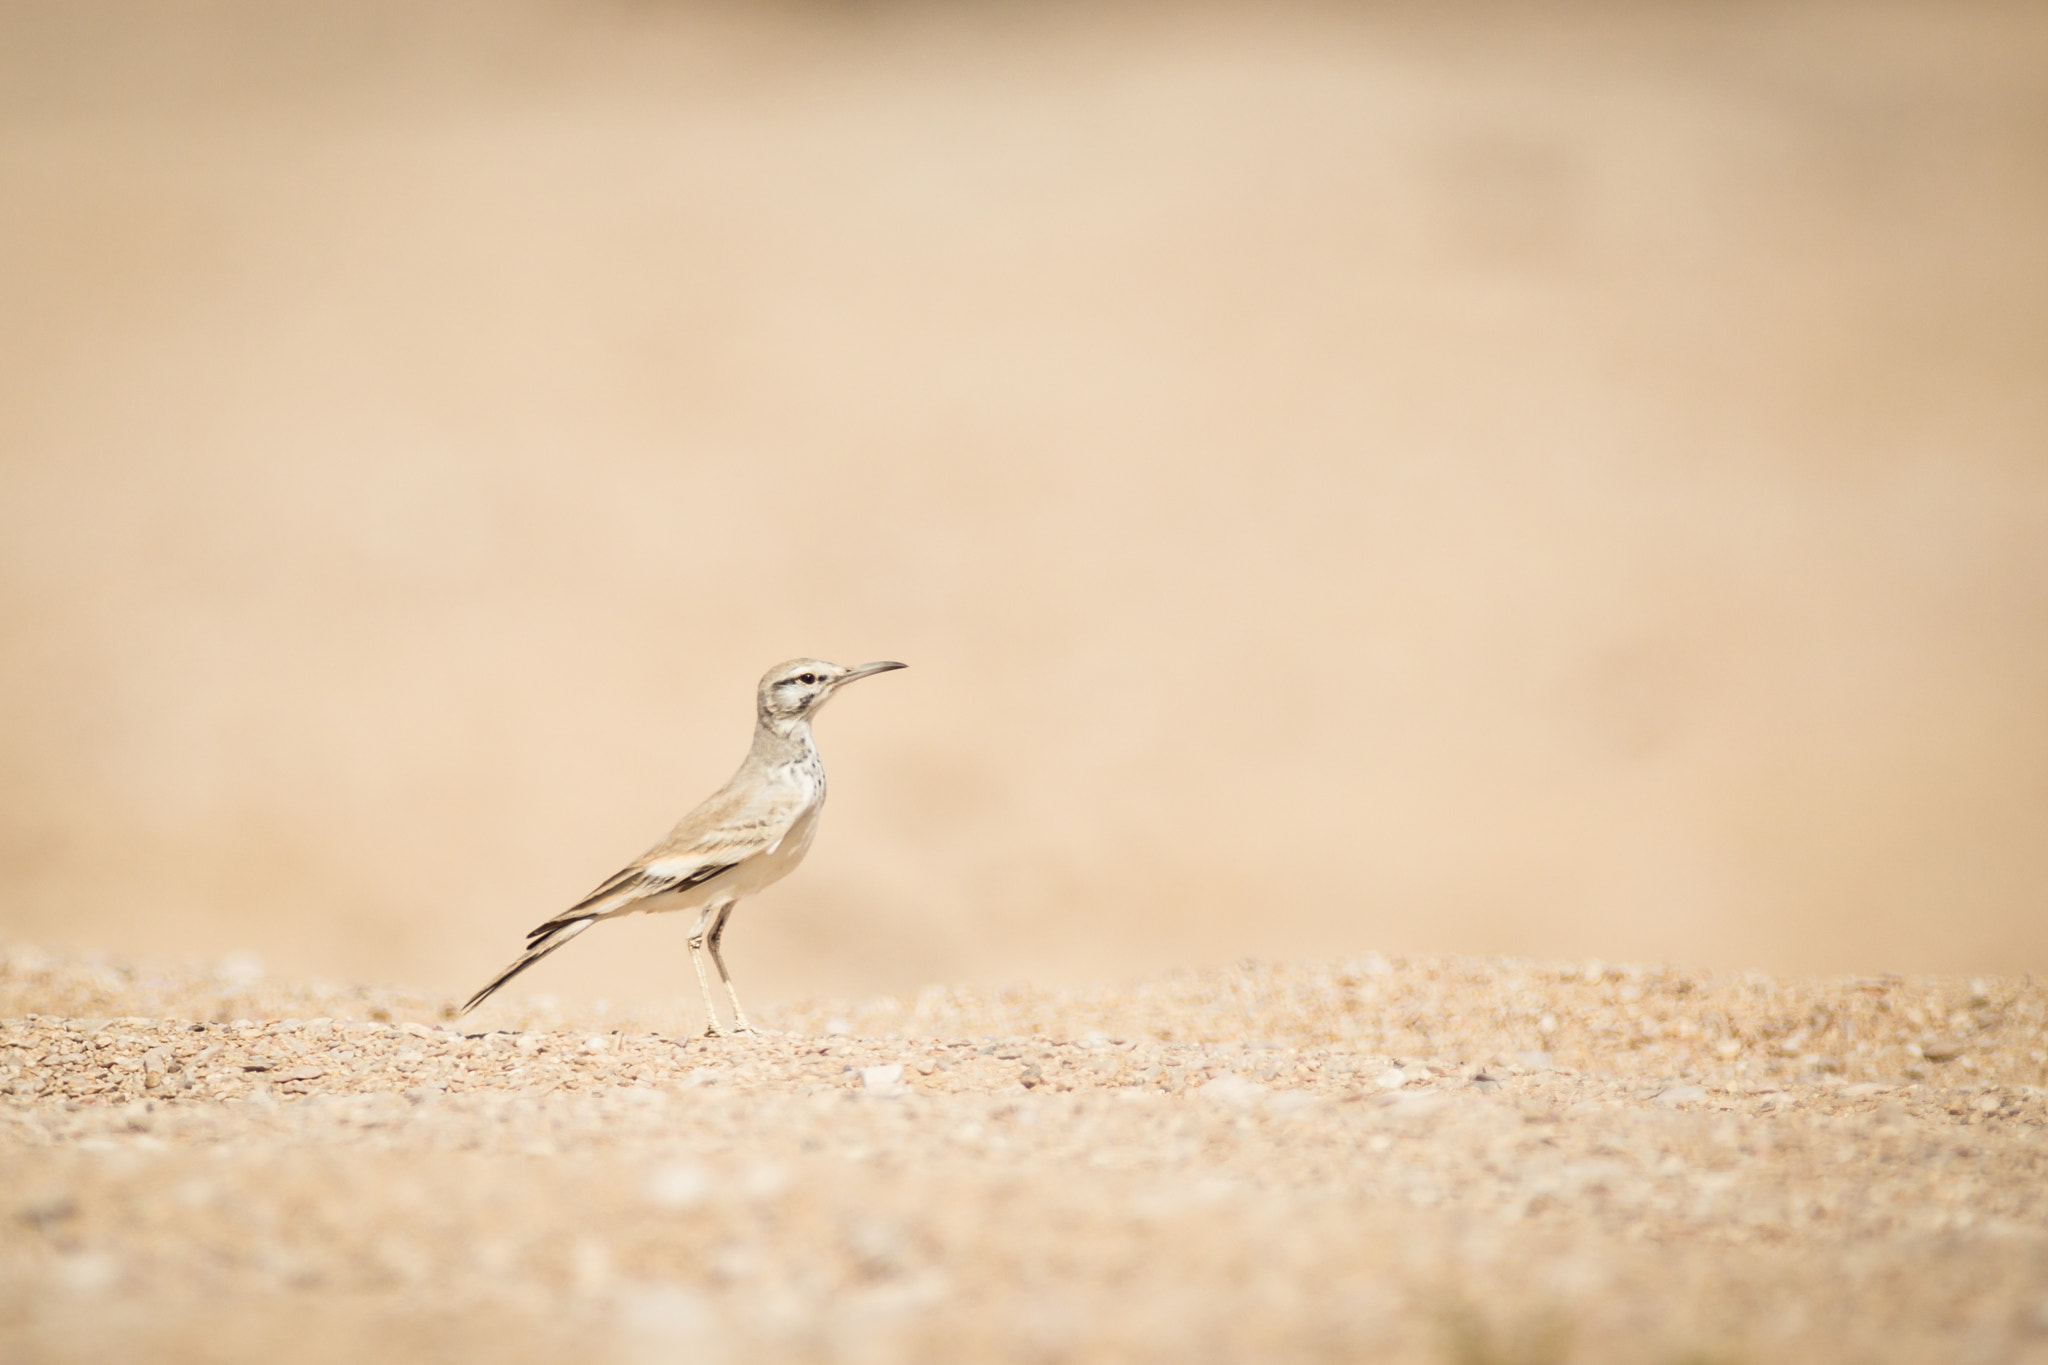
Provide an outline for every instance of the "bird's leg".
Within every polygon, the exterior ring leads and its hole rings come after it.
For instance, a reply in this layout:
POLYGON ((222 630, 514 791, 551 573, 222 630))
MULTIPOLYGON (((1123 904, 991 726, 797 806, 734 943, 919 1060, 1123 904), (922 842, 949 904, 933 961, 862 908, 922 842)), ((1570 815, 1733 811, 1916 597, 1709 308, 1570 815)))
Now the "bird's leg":
POLYGON ((710 930, 707 941, 710 954, 722 980, 733 1008, 735 1032, 752 1033, 758 1032, 746 1018, 728 971, 722 959, 721 944, 722 936, 734 903, 728 903, 720 908, 710 930))
MULTIPOLYGON (((724 1032, 719 1026, 712 994, 702 960, 702 951, 706 945, 707 931, 715 922, 722 923, 724 907, 707 907, 701 914, 688 939, 692 962, 698 977, 706 1011, 705 1037, 720 1037, 724 1032)), ((713 957, 716 962, 716 936, 711 938, 713 957)), ((724 976, 723 964, 719 963, 720 971, 724 976)))

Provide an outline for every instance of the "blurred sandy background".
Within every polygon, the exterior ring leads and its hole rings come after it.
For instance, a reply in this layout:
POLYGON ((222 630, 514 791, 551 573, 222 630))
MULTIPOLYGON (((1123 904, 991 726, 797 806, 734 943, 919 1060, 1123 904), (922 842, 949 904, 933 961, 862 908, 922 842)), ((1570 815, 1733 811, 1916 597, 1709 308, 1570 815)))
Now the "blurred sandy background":
MULTIPOLYGON (((467 992, 544 919, 658 836, 740 759, 757 673, 793 653, 913 664, 845 694, 819 724, 835 796, 808 866, 741 914, 728 947, 751 998, 906 989, 931 980, 1075 982, 1183 963, 1380 950, 1590 956, 1802 971, 2044 969, 2048 944, 2048 7, 1939 4, 1286 5, 7 5, 0 26, 0 936, 169 958, 255 952, 273 971, 467 992)), ((528 991, 650 999, 689 990, 680 921, 610 925, 521 982, 528 991)))

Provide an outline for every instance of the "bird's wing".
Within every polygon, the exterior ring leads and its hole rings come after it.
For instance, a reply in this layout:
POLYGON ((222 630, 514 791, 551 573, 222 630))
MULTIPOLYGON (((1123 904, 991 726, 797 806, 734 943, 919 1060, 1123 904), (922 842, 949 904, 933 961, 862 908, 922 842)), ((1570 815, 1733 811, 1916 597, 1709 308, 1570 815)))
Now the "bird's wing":
POLYGON ((637 902, 699 886, 746 861, 771 850, 793 824, 802 806, 757 796, 752 800, 742 799, 729 787, 686 816, 665 840, 608 879, 573 906, 530 931, 529 940, 538 939, 573 921, 625 912, 637 902))
POLYGON ((625 904, 701 885, 741 862, 748 854, 734 849, 731 856, 687 856, 661 857, 657 850, 618 872, 569 909, 533 932, 537 934, 559 922, 623 908, 625 904))

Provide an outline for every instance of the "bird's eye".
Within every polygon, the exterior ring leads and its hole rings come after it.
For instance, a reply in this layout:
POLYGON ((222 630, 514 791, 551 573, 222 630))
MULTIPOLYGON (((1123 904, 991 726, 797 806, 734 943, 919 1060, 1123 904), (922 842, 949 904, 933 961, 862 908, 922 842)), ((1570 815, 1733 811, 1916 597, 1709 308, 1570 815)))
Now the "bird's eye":
POLYGON ((808 672, 799 676, 798 681, 805 685, 814 685, 817 681, 817 675, 808 672))

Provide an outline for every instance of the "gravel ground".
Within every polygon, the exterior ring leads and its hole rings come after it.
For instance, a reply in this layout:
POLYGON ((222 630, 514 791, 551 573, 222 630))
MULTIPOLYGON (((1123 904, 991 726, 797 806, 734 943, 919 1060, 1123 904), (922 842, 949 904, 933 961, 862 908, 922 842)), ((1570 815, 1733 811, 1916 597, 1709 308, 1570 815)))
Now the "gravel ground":
POLYGON ((761 1011, 779 1037, 680 1041, 681 1007, 655 1018, 517 999, 450 1022, 445 1001, 403 992, 270 983, 236 970, 145 968, 15 950, 0 965, 0 1355, 9 1360, 1196 1361, 1388 1360, 1461 1362, 2048 1361, 2047 992, 2029 979, 1772 980, 1645 968, 1471 959, 1256 965, 1070 993, 928 990, 913 998, 761 1011))

